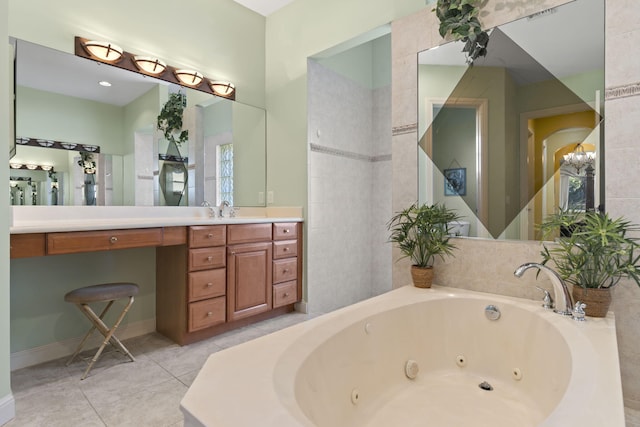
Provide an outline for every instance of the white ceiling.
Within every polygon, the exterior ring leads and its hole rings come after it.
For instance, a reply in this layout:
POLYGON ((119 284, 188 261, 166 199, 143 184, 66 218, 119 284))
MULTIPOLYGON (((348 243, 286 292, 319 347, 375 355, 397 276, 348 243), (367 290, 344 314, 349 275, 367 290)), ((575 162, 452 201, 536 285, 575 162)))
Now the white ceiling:
POLYGON ((233 0, 240 4, 264 16, 267 16, 290 3, 295 0, 233 0))

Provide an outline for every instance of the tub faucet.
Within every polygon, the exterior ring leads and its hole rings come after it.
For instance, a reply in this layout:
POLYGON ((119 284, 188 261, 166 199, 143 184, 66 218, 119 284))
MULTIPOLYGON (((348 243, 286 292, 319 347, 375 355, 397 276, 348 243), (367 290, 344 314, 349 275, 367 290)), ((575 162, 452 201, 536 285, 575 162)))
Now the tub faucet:
POLYGON ((554 312, 559 314, 568 316, 572 315, 573 309, 572 300, 566 284, 558 274, 550 268, 540 263, 529 262, 521 265, 514 271, 514 275, 519 278, 523 275, 525 271, 531 268, 535 268, 546 273, 552 283, 554 292, 554 299, 557 303, 554 312))

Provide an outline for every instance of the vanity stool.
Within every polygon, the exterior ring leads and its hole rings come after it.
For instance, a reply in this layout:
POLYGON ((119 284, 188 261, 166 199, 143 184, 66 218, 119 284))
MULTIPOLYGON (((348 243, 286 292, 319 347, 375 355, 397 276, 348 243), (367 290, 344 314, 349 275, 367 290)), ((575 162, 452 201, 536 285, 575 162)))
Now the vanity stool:
POLYGON ((134 301, 134 296, 138 294, 139 288, 137 284, 123 282, 125 283, 110 283, 88 286, 76 289, 69 292, 65 295, 64 300, 77 306, 91 322, 93 326, 86 334, 78 346, 75 352, 67 362, 67 366, 71 363, 80 352, 82 348, 95 329, 98 329, 104 337, 102 344, 90 362, 81 379, 85 379, 93 365, 97 361, 105 347, 109 342, 118 350, 129 357, 131 361, 135 361, 134 357, 118 339, 114 334, 117 328, 125 316, 134 301), (118 317, 114 324, 110 329, 102 320, 115 301, 123 298, 129 298, 128 302, 118 317), (90 308, 89 303, 108 302, 99 316, 90 308))

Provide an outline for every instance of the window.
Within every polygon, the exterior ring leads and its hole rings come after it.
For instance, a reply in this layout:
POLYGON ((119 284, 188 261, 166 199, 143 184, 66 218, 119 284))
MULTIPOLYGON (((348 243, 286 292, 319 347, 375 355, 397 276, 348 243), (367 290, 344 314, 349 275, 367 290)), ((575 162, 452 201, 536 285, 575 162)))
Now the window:
POLYGON ((232 207, 233 205, 233 143, 228 144, 218 145, 217 152, 218 165, 217 166, 217 181, 218 185, 217 192, 218 196, 217 205, 226 200, 232 207))

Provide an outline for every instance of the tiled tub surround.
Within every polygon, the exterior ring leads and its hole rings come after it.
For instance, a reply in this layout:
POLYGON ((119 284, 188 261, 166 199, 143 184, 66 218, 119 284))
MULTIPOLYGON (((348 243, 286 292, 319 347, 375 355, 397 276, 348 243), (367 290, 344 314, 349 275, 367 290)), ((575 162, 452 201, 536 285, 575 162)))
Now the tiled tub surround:
POLYGON ((561 426, 624 427, 624 418, 613 316, 579 322, 543 309, 538 302, 438 286, 428 290, 407 286, 333 312, 292 327, 212 355, 205 364, 181 402, 186 426, 234 425, 240 426, 419 426, 427 419, 439 426, 493 425, 498 426, 561 426), (491 303, 501 311, 501 317, 493 322, 485 316, 485 309, 491 303), (414 379, 404 372, 409 360, 417 362, 418 370, 414 379), (493 388, 492 392, 480 389, 478 385, 486 380, 493 388), (465 411, 455 411, 454 407, 464 407, 465 411))
POLYGON ((391 214, 390 198, 391 180, 390 87, 367 88, 322 65, 310 60, 308 64, 309 200, 307 261, 309 310, 314 313, 327 312, 389 290, 391 281, 390 246, 387 242, 385 224, 391 214), (343 286, 346 277, 350 278, 350 286, 343 286))
MULTIPOLYGON (((605 84, 607 97, 605 101, 606 189, 606 209, 613 216, 623 216, 636 223, 640 223, 640 174, 637 167, 622 166, 627 161, 640 158, 640 146, 637 141, 637 124, 640 119, 640 97, 636 89, 640 72, 640 57, 629 54, 640 40, 640 11, 635 0, 605 0, 605 84)), ((393 182, 392 196, 393 210, 397 211, 414 202, 417 196, 417 132, 408 132, 417 122, 417 53, 442 43, 435 14, 429 7, 392 23, 392 69, 393 182)), ((537 299, 531 282, 536 275, 515 279, 511 274, 517 263, 539 259, 539 245, 529 242, 505 242, 465 239, 457 253, 455 264, 438 274, 439 283, 452 283, 462 274, 466 280, 460 280, 458 286, 537 299), (482 281, 483 273, 500 265, 504 268, 497 278, 482 281)), ((640 310, 640 289, 634 283, 621 283, 615 291, 612 309, 616 315, 618 343, 625 405, 631 410, 640 410, 640 372, 637 368, 637 361, 640 356, 640 331, 637 314, 640 310)), ((493 27, 568 2, 565 0, 542 0, 527 2, 505 2, 498 0, 488 0, 483 7, 482 22, 487 27, 493 27)), ((394 250, 393 257, 393 286, 402 286, 410 281, 407 261, 394 262, 400 255, 394 250)))

